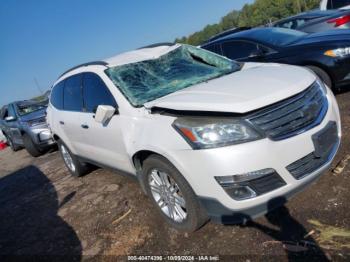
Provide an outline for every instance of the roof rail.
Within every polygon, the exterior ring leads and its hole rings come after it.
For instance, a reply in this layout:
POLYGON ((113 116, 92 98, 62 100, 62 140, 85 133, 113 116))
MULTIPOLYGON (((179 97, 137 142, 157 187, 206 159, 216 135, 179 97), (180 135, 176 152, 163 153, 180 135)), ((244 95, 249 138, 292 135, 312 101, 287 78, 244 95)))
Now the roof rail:
POLYGON ((137 49, 149 48, 153 48, 161 46, 172 46, 176 44, 176 43, 167 42, 163 42, 161 43, 157 43, 145 46, 139 48, 137 49))
POLYGON ((71 68, 60 75, 59 78, 60 78, 67 73, 78 68, 92 65, 100 65, 107 66, 108 64, 107 62, 103 61, 92 61, 94 62, 90 62, 82 64, 76 66, 71 68))
POLYGON ((213 41, 217 39, 231 34, 236 33, 247 30, 251 29, 251 27, 236 27, 238 28, 233 28, 220 33, 216 35, 215 35, 209 39, 206 43, 213 41))

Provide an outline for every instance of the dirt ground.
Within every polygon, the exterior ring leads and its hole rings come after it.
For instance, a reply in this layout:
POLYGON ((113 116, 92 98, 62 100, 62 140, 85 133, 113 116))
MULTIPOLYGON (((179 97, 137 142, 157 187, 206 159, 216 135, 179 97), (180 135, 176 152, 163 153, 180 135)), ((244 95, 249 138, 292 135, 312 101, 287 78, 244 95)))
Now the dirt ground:
MULTIPOLYGON (((88 175, 81 178, 74 178, 69 175, 58 153, 52 152, 36 159, 30 157, 24 150, 14 153, 9 149, 0 152, 0 256, 18 255, 18 258, 25 258, 29 255, 46 255, 52 258, 67 258, 71 260, 127 260, 127 255, 210 255, 217 259, 229 261, 238 260, 273 260, 284 261, 308 257, 318 261, 325 260, 350 260, 350 164, 343 160, 343 171, 338 175, 330 170, 313 185, 293 198, 283 207, 244 226, 226 226, 209 223, 198 231, 190 234, 178 232, 168 227, 152 207, 150 201, 143 194, 136 181, 130 178, 99 169, 88 175)), ((337 95, 342 114, 343 133, 342 146, 333 164, 333 169, 340 160, 350 157, 350 115, 350 92, 337 95)))

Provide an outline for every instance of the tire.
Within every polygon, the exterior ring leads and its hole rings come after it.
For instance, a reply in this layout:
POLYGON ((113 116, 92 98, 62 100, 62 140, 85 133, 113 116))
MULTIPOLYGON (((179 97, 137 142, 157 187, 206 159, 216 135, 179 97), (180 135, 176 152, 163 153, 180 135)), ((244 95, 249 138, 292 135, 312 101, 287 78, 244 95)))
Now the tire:
POLYGON ((29 154, 34 157, 38 157, 42 155, 43 153, 33 141, 29 135, 28 134, 24 134, 23 137, 23 142, 26 149, 29 154))
POLYGON ((165 220, 173 227, 179 230, 191 232, 195 231, 205 224, 208 220, 208 216, 200 204, 193 190, 186 180, 176 168, 166 159, 158 155, 151 155, 143 162, 141 182, 144 184, 147 194, 150 198, 155 207, 165 220), (159 178, 161 179, 157 182, 162 181, 169 184, 166 187, 170 190, 173 197, 166 197, 165 189, 161 192, 159 185, 154 178, 157 174, 165 179, 159 178))
POLYGON ((7 142, 7 143, 10 147, 13 152, 15 152, 21 149, 21 147, 17 145, 13 142, 11 138, 6 135, 5 135, 7 142))
POLYGON ((333 86, 332 84, 332 80, 328 73, 322 69, 316 66, 305 66, 314 72, 331 90, 333 86))
POLYGON ((79 160, 69 149, 61 140, 58 140, 57 143, 60 153, 65 164, 67 168, 71 175, 75 177, 79 177, 84 175, 88 173, 89 170, 87 164, 80 162, 79 160))

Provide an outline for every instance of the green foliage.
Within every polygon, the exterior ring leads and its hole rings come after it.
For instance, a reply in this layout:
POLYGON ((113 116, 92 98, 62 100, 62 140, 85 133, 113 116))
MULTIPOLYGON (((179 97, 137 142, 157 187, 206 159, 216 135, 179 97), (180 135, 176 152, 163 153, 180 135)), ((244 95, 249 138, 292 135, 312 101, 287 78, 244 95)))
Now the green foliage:
POLYGON ((43 94, 42 95, 29 99, 35 101, 40 102, 48 100, 49 94, 50 94, 50 90, 47 91, 43 94))
POLYGON ((194 33, 187 37, 177 38, 174 42, 184 43, 194 45, 198 45, 206 41, 211 37, 223 31, 236 27, 248 26, 253 27, 264 25, 289 16, 305 11, 319 7, 319 0, 257 0, 252 4, 245 4, 241 11, 233 10, 225 16, 221 18, 220 23, 208 25, 202 30, 194 33))

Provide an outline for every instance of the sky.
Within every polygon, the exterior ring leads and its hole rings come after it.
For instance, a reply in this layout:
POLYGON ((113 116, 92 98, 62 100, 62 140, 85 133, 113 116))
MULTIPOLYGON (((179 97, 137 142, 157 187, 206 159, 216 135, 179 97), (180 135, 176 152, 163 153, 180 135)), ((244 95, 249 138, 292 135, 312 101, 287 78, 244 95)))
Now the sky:
POLYGON ((246 3, 252 3, 253 0, 180 0, 167 1, 163 0, 0 0, 0 106, 16 100, 28 99, 40 94, 40 90, 47 91, 62 72, 74 66, 83 63, 107 58, 122 52, 130 50, 153 43, 164 42, 172 42, 177 37, 186 36, 201 29, 208 24, 219 22, 220 18, 234 9, 239 10, 246 3))

